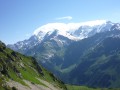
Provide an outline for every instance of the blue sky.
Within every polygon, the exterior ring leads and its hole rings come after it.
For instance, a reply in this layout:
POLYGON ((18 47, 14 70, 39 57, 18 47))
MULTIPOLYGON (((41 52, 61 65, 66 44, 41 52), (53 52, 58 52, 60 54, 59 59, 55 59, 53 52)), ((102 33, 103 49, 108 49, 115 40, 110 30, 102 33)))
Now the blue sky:
POLYGON ((110 20, 114 22, 120 22, 120 0, 0 0, 0 40, 1 40, 7 44, 11 44, 16 42, 19 41, 29 38, 32 34, 36 28, 37 28, 45 24, 53 22, 60 22, 64 23, 75 22, 83 22, 88 21, 101 19, 110 20))

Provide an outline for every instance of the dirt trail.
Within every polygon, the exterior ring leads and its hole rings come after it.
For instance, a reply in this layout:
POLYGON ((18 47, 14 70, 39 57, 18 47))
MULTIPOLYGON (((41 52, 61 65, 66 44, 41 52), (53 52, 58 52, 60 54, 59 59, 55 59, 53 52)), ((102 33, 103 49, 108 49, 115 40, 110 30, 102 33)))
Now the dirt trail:
POLYGON ((38 80, 50 88, 50 90, 63 90, 59 88, 52 84, 48 83, 48 82, 41 79, 38 79, 38 80))
POLYGON ((9 85, 10 87, 16 87, 18 90, 62 90, 60 88, 58 88, 53 85, 47 82, 48 82, 40 79, 37 79, 40 80, 40 82, 42 82, 44 84, 49 87, 46 87, 42 85, 38 85, 38 84, 33 84, 31 82, 29 82, 30 81, 24 80, 24 81, 28 86, 25 86, 19 83, 14 81, 15 81, 9 80, 9 82, 7 82, 7 85, 9 85), (29 86, 29 87, 28 87, 29 86))

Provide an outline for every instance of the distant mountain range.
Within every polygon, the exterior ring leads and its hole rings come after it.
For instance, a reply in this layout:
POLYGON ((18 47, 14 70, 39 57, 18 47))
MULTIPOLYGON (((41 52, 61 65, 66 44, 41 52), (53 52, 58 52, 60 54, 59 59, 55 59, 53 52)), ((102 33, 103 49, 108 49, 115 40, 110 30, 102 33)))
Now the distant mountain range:
POLYGON ((43 65, 46 68, 51 71, 57 76, 67 83, 81 85, 86 85, 94 87, 119 87, 120 85, 120 72, 119 66, 120 64, 120 50, 119 46, 120 42, 120 24, 118 23, 112 23, 111 21, 99 20, 95 20, 97 21, 92 21, 81 23, 71 23, 67 24, 59 23, 51 23, 43 26, 39 28, 35 31, 33 36, 31 36, 28 40, 20 41, 12 45, 6 45, 10 48, 26 55, 35 57, 39 63, 43 65))
POLYGON ((20 41, 16 43, 13 45, 7 45, 11 48, 17 51, 20 50, 20 52, 23 51, 23 52, 27 50, 25 49, 30 49, 37 45, 42 43, 46 41, 48 39, 53 40, 57 40, 57 43, 58 42, 62 44, 64 43, 63 41, 59 40, 58 41, 57 38, 62 37, 63 37, 70 40, 74 41, 78 41, 80 40, 94 35, 94 34, 106 31, 107 31, 111 30, 109 29, 115 24, 109 21, 101 20, 95 20, 97 21, 92 21, 81 23, 71 23, 67 24, 61 23, 50 23, 42 26, 36 30, 34 31, 34 35, 29 38, 28 40, 20 41))

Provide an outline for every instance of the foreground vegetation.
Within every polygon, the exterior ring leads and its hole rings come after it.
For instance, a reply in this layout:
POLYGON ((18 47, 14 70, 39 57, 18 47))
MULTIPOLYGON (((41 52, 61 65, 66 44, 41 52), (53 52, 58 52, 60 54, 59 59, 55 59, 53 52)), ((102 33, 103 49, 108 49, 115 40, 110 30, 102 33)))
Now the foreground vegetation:
POLYGON ((16 90, 16 87, 10 87, 10 86, 6 84, 11 80, 19 83, 25 86, 29 87, 29 85, 24 81, 26 80, 33 84, 33 85, 37 84, 35 85, 41 85, 45 87, 49 87, 38 79, 40 79, 46 81, 56 87, 60 88, 64 90, 66 90, 66 87, 63 82, 54 77, 54 75, 42 67, 43 66, 38 65, 38 64, 35 59, 31 57, 27 57, 10 49, 5 46, 5 44, 0 41, 0 90, 16 90))

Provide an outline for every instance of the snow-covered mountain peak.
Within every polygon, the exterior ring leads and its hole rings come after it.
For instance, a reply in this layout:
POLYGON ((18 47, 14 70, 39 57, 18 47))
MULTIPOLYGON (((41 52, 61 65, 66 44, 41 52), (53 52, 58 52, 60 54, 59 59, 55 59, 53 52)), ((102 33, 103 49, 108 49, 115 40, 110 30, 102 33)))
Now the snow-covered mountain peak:
POLYGON ((103 25, 103 26, 107 24, 107 21, 105 20, 96 20, 94 21, 90 21, 78 23, 66 23, 68 24, 64 23, 49 23, 38 28, 34 31, 34 35, 35 35, 41 40, 43 40, 46 35, 50 35, 51 34, 56 30, 57 30, 57 35, 61 35, 70 39, 76 40, 77 39, 82 39, 86 37, 84 32, 89 32, 87 33, 92 32, 90 31, 94 29, 92 28, 96 28, 95 27, 103 25), (76 35, 74 34, 76 33, 73 33, 77 31, 78 32, 77 30, 81 28, 83 28, 82 31, 79 31, 82 32, 76 35), (86 31, 87 30, 89 31, 86 31))
POLYGON ((115 25, 115 29, 120 29, 120 24, 118 23, 116 24, 115 25))
POLYGON ((96 21, 91 21, 79 23, 67 23, 69 24, 63 23, 49 23, 38 28, 33 32, 35 33, 33 34, 38 35, 40 31, 41 34, 41 32, 46 33, 51 31, 58 30, 62 33, 63 31, 63 33, 67 31, 69 31, 67 32, 73 31, 77 29, 81 26, 92 26, 90 27, 94 26, 104 24, 108 21, 104 20, 94 20, 96 21))

